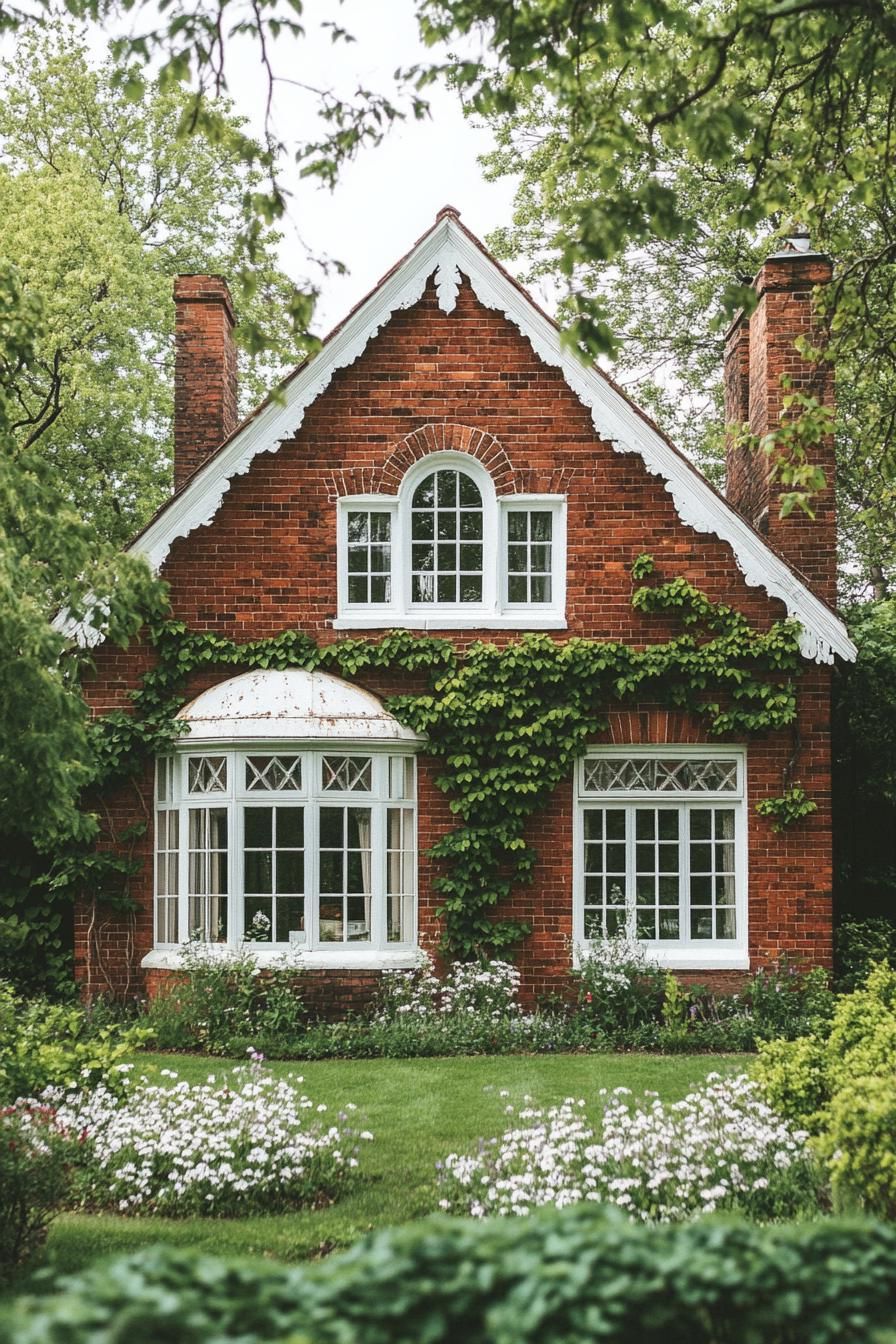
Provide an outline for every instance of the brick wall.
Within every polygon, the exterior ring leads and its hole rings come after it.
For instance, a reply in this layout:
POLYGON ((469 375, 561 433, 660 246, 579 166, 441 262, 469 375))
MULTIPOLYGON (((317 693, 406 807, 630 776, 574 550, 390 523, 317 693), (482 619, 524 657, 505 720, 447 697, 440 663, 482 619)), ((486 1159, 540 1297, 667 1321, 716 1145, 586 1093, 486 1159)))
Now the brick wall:
MULTIPOLYGON (((644 616, 632 610, 630 565, 641 552, 653 553, 661 577, 687 576, 714 598, 732 602, 761 628, 786 614, 781 604, 745 584, 727 544, 682 526, 662 481, 646 472, 639 457, 618 453, 595 436, 589 415, 557 371, 543 365, 517 329, 481 305, 464 283, 453 315, 441 312, 431 283, 420 302, 395 316, 352 367, 340 371, 306 414, 301 431, 274 453, 259 454, 246 474, 234 478, 214 522, 173 545, 164 569, 176 615, 190 626, 246 641, 296 626, 324 642, 338 637, 330 625, 336 609, 336 498, 387 478, 429 443, 474 451, 492 468, 499 492, 564 490, 568 497, 568 631, 556 634, 649 643, 674 634, 672 618, 644 616), (470 431, 464 444, 456 427, 470 431)), ((786 950, 826 965, 831 957, 830 780, 828 725, 829 671, 806 664, 803 674, 798 734, 778 733, 749 746, 749 800, 781 792, 784 772, 795 757, 793 772, 820 809, 783 837, 750 810, 750 951, 756 959, 786 950)), ((533 883, 514 894, 510 912, 534 924, 520 958, 528 995, 559 987, 568 965, 572 915, 572 780, 532 824, 530 836, 540 855, 533 883)), ((701 741, 702 725, 646 704, 612 712, 607 741, 701 741)), ((139 645, 125 654, 101 648, 86 693, 98 711, 125 704, 148 655, 139 645)), ((446 798, 435 789, 433 764, 424 757, 419 770, 419 848, 424 852, 451 823, 446 798)), ((132 935, 135 961, 151 948, 151 862, 133 884, 142 908, 132 935)), ((432 863, 421 857, 419 895, 421 933, 437 937, 432 863)), ((109 801, 119 822, 137 816, 149 795, 149 780, 109 801)), ((126 932, 111 923, 98 932, 115 976, 122 975, 126 932)), ((379 674, 360 681, 378 696, 408 688, 379 674)), ((87 911, 78 917, 78 974, 85 977, 87 911)), ((502 644, 515 635, 491 632, 450 632, 460 646, 481 635, 502 644)), ((224 669, 190 685, 191 695, 232 674, 224 669)), ((332 993, 343 996, 348 989, 332 976, 332 993)))

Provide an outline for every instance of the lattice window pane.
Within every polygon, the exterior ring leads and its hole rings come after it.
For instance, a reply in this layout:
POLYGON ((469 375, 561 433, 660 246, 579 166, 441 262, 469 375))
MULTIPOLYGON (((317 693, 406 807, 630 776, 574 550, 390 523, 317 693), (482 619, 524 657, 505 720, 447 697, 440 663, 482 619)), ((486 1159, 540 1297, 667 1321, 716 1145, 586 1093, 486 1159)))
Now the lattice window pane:
POLYGON ((301 756, 252 756, 245 759, 245 786, 248 791, 296 791, 302 788, 301 756))
POLYGON ((680 813, 677 809, 639 808, 635 812, 635 903, 636 937, 651 941, 679 939, 679 881, 680 859, 679 832, 680 813))
POLYGON ((202 757, 190 757, 188 765, 188 785, 190 793, 227 792, 227 760, 225 756, 204 756, 202 757))
POLYGON ((667 792, 672 793, 695 792, 736 792, 738 788, 737 761, 733 759, 697 758, 601 758, 586 759, 584 766, 584 789, 589 792, 667 792))
POLYGON ((371 786, 372 760, 368 757, 340 756, 325 756, 322 760, 322 787, 324 791, 355 792, 370 792, 371 786))
POLYGON ((482 602, 483 538, 483 507, 481 494, 475 482, 465 473, 449 469, 440 469, 426 477, 413 492, 411 514, 411 569, 413 602, 451 605, 482 602))

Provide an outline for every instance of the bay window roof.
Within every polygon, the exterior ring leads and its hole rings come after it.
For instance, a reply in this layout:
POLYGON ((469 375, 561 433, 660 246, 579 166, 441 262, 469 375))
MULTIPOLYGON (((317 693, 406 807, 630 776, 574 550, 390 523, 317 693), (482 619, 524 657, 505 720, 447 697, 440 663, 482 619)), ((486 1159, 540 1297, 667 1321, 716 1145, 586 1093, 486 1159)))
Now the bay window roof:
POLYGON ((183 740, 187 742, 220 742, 268 739, 293 740, 417 741, 417 735, 399 723, 372 694, 324 672, 296 668, 247 672, 219 684, 200 694, 180 711, 176 719, 189 725, 183 740))

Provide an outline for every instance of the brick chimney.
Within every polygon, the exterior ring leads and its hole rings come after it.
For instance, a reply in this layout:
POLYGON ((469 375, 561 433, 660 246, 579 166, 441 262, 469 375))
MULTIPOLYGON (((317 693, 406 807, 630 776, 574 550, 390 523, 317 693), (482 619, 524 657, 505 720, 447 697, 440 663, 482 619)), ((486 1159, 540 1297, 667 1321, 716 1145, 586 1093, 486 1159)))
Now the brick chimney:
MULTIPOLYGON (((725 423, 748 423, 751 432, 761 438, 779 425, 786 388, 782 388, 781 375, 788 375, 791 391, 801 391, 818 398, 824 404, 833 406, 833 379, 830 364, 812 364, 797 353, 793 343, 801 336, 813 337, 819 326, 813 310, 813 289, 829 282, 833 270, 828 257, 808 250, 808 238, 796 233, 782 250, 767 258, 753 282, 759 301, 750 318, 738 314, 728 332, 725 354, 725 423)), ((824 470, 828 485, 810 501, 816 517, 810 518, 797 508, 785 519, 779 517, 778 495, 783 487, 769 480, 770 465, 766 455, 728 444, 725 492, 730 503, 804 576, 818 594, 833 604, 836 594, 836 523, 834 497, 835 470, 833 441, 828 439, 813 450, 813 458, 824 470)))
POLYGON ((236 352, 233 336, 235 320, 231 296, 225 279, 214 275, 191 274, 177 276, 174 283, 175 317, 174 481, 176 491, 232 432, 237 424, 237 375, 236 352))

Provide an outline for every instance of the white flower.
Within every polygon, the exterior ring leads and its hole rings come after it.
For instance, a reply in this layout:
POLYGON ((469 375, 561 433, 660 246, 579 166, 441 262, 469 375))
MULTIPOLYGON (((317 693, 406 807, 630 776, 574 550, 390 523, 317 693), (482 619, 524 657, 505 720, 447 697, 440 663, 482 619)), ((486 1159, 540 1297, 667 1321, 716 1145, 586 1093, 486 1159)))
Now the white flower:
POLYGON ((101 1086, 91 1093, 54 1089, 52 1100, 66 1129, 87 1135, 89 1199, 127 1212, 154 1211, 174 1215, 194 1212, 237 1213, 247 1208, 292 1207, 313 1200, 321 1190, 334 1188, 357 1159, 344 1157, 360 1136, 340 1123, 323 1129, 307 1118, 314 1104, 300 1092, 301 1078, 279 1079, 265 1072, 259 1059, 234 1071, 219 1084, 211 1074, 205 1084, 189 1085, 170 1070, 161 1071, 168 1082, 161 1085, 127 1079, 123 1096, 101 1086))
POLYGON ((628 1088, 600 1092, 604 1111, 597 1131, 583 1117, 584 1101, 571 1098, 546 1111, 529 1107, 519 1112, 516 1126, 481 1146, 477 1156, 448 1156, 441 1168, 442 1203, 455 1211, 484 1217, 483 1199, 470 1201, 469 1190, 473 1183, 488 1189, 488 1213, 517 1214, 526 1208, 550 1204, 560 1207, 585 1199, 616 1203, 635 1218, 666 1221, 725 1206, 749 1206, 750 1197, 769 1188, 781 1172, 799 1164, 809 1171, 805 1134, 791 1130, 761 1099, 753 1083, 744 1076, 724 1080, 717 1074, 680 1102, 665 1105, 651 1093, 637 1106, 628 1088))

